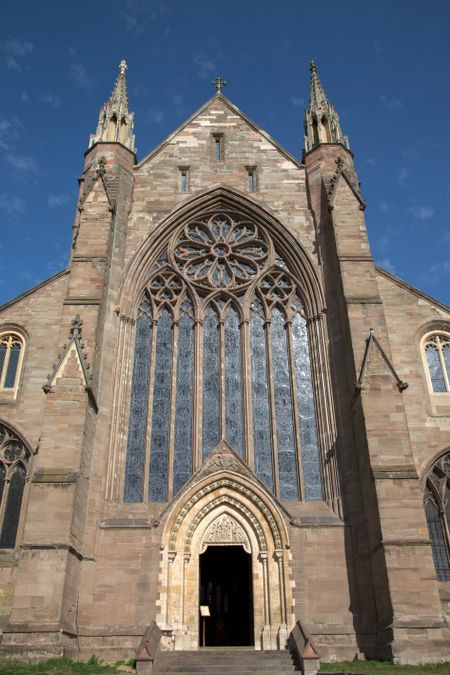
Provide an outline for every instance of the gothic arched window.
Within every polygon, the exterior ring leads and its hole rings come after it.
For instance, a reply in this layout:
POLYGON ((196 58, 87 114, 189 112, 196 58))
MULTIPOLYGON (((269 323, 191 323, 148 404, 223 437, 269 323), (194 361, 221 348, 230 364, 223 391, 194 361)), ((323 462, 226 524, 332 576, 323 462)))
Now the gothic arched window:
POLYGON ((0 334, 0 390, 6 390, 13 391, 17 389, 19 383, 20 375, 24 352, 24 341, 22 336, 18 333, 10 331, 6 333, 0 334))
POLYGON ((438 581, 450 581, 450 542, 449 538, 450 526, 450 452, 448 452, 435 463, 427 476, 424 497, 424 503, 428 526, 432 547, 433 558, 438 581))
POLYGON ((429 381, 433 393, 441 393, 450 392, 450 335, 443 333, 434 333, 424 338, 423 347, 426 359, 429 381))
POLYGON ((15 548, 17 534, 30 454, 26 446, 12 430, 0 423, 0 548, 15 548))
POLYGON ((152 270, 137 314, 125 474, 124 500, 128 502, 169 500, 183 487, 194 471, 223 439, 253 468, 262 482, 282 500, 319 499, 323 497, 307 323, 298 282, 264 230, 238 213, 218 212, 189 222, 178 230, 152 270))

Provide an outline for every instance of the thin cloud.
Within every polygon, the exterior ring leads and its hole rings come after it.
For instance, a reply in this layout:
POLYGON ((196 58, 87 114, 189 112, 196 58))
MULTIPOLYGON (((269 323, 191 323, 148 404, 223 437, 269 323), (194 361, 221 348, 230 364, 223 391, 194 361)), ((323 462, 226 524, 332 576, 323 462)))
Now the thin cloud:
POLYGON ((21 126, 19 121, 16 118, 11 121, 5 118, 0 117, 0 148, 6 151, 10 151, 12 149, 13 145, 12 141, 15 141, 18 137, 19 134, 18 129, 21 126))
POLYGON ((90 90, 93 86, 93 82, 91 78, 90 78, 84 65, 80 63, 73 63, 70 68, 70 73, 75 82, 82 88, 86 90, 90 90))
POLYGON ((398 174, 398 182, 402 185, 404 185, 407 181, 411 173, 409 169, 408 169, 404 167, 402 168, 401 168, 398 174))
POLYGON ((400 99, 396 98, 391 98, 383 94, 380 96, 380 100, 383 106, 387 109, 398 109, 403 107, 403 103, 400 99))
POLYGON ((151 123, 158 124, 163 120, 164 114, 160 109, 152 109, 148 112, 147 116, 147 120, 151 123))
POLYGON ((408 209, 408 213, 412 214, 416 218, 419 220, 427 220, 433 217, 434 213, 435 213, 434 209, 430 206, 413 206, 408 209))
POLYGON ((3 44, 3 48, 6 58, 6 64, 8 68, 19 72, 23 70, 23 61, 27 56, 33 52, 33 44, 28 41, 21 41, 16 39, 12 39, 3 44))
POLYGON ((23 91, 21 93, 21 101, 25 103, 28 103, 30 100, 30 98, 27 92, 23 91))
POLYGON ((25 212, 26 208, 26 203, 22 198, 11 195, 3 191, 0 195, 0 208, 7 213, 9 217, 13 218, 25 212))
POLYGON ((370 157, 366 159, 366 163, 370 165, 371 166, 375 166, 376 164, 376 160, 374 158, 370 157))
POLYGON ((41 97, 41 101, 51 106, 56 108, 60 106, 62 104, 62 100, 58 95, 48 94, 41 97))
POLYGON ((37 174, 38 170, 37 165, 33 157, 29 156, 19 155, 10 153, 6 155, 6 158, 11 167, 15 170, 17 174, 23 178, 27 178, 28 176, 37 174))
POLYGON ((125 20, 125 24, 128 31, 136 35, 143 34, 148 25, 158 17, 169 12, 172 8, 170 3, 165 0, 126 0, 125 4, 125 8, 122 14, 125 20))
POLYGON ((200 79, 206 79, 212 75, 215 74, 216 68, 215 62, 207 57, 203 52, 199 52, 194 58, 194 63, 198 68, 197 74, 200 79))
POLYGON ((435 263, 430 266, 429 270, 421 275, 421 279, 425 282, 429 283, 434 284, 441 282, 442 278, 450 275, 450 261, 444 261, 435 263))
POLYGON ((392 237, 392 232, 390 228, 386 228, 381 234, 381 236, 376 240, 376 245, 379 251, 383 253, 390 249, 391 245, 392 237))
POLYGON ((48 199, 48 204, 49 208, 57 208, 62 206, 66 204, 70 201, 70 195, 64 193, 58 195, 50 193, 48 199))
POLYGON ((382 201, 379 206, 379 210, 383 213, 386 213, 391 210, 392 207, 384 201, 382 201))
POLYGON ((391 273, 392 274, 397 274, 397 271, 395 266, 389 258, 385 257, 379 261, 379 265, 387 271, 391 273))
POLYGON ((305 101, 303 98, 295 97, 291 97, 290 99, 290 103, 295 107, 300 107, 305 105, 305 101))

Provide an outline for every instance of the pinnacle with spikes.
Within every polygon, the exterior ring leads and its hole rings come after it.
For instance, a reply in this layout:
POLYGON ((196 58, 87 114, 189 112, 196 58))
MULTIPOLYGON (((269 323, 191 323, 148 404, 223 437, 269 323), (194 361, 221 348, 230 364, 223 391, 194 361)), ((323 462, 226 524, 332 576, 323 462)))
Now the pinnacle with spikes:
POLYGON ((327 98, 318 74, 317 64, 311 60, 310 67, 310 74, 311 72, 309 107, 305 113, 304 119, 305 137, 305 152, 309 152, 312 148, 325 143, 341 144, 348 148, 348 137, 343 136, 337 111, 327 98))
POLYGON ((110 101, 114 103, 117 108, 122 112, 128 113, 128 103, 127 90, 126 75, 127 65, 125 60, 122 60, 119 65, 119 73, 117 77, 113 91, 111 96, 110 101))
POLYGON ((311 79, 310 90, 310 109, 319 109, 322 104, 327 100, 324 90, 319 77, 316 63, 313 61, 311 61, 310 66, 311 79))
POLYGON ((101 107, 96 133, 91 135, 90 140, 89 147, 98 142, 120 143, 135 153, 135 138, 133 133, 134 121, 134 114, 128 111, 128 101, 126 75, 127 65, 125 60, 122 60, 119 65, 119 72, 111 95, 107 102, 101 107))

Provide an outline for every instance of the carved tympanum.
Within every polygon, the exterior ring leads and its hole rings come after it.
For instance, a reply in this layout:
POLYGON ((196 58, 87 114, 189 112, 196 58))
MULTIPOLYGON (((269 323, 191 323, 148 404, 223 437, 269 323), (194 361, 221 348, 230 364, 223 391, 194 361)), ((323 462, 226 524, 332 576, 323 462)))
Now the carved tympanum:
POLYGON ((242 546, 247 553, 251 553, 250 544, 247 536, 240 524, 227 514, 223 514, 214 521, 209 527, 203 539, 201 549, 202 554, 208 546, 224 546, 237 545, 242 546))

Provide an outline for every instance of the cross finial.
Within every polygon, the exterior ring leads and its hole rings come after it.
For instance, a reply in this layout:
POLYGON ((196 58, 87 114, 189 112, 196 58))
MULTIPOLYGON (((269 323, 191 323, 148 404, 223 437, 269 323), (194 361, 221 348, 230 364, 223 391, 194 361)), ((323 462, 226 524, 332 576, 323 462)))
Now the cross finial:
POLYGON ((222 91, 222 87, 227 85, 227 81, 222 79, 220 76, 215 79, 211 83, 212 86, 216 86, 216 89, 219 94, 222 91))
POLYGON ((126 70, 127 70, 127 65, 125 60, 122 60, 119 65, 120 72, 123 76, 124 75, 126 70))

